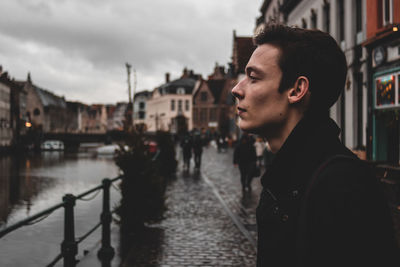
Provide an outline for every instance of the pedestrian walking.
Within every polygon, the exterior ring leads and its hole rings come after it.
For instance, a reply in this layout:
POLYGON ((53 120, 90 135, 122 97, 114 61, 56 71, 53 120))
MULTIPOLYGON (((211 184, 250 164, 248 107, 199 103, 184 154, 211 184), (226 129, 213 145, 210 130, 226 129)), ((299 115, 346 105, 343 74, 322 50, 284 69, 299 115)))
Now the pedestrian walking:
POLYGON ((257 160, 257 165, 260 169, 262 167, 263 163, 263 156, 265 148, 265 144, 262 139, 263 138, 257 137, 255 142, 254 144, 256 152, 257 160))
POLYGON ((187 170, 187 172, 190 168, 190 163, 192 155, 193 143, 192 136, 188 133, 186 133, 182 141, 181 145, 183 157, 184 165, 184 170, 187 170))
POLYGON ((248 135, 245 132, 241 138, 240 137, 239 143, 235 148, 234 153, 234 157, 233 161, 234 165, 239 167, 241 183, 243 191, 247 190, 251 190, 251 183, 256 166, 256 162, 257 158, 255 149, 252 138, 248 135))
POLYGON ((237 110, 239 117, 239 126, 243 131, 259 135, 267 140, 275 157, 269 169, 261 179, 263 187, 257 210, 258 245, 257 266, 325 266, 400 266, 399 259, 400 254, 395 239, 391 214, 378 181, 367 164, 359 159, 343 145, 338 137, 340 130, 336 124, 329 116, 329 109, 343 92, 347 74, 346 57, 335 40, 326 32, 272 24, 266 26, 254 39, 257 46, 249 60, 245 70, 246 76, 231 90, 237 101, 237 110))
POLYGON ((193 146, 194 159, 195 163, 195 167, 198 171, 200 168, 201 164, 201 160, 203 149, 203 140, 200 134, 200 133, 194 135, 193 146))

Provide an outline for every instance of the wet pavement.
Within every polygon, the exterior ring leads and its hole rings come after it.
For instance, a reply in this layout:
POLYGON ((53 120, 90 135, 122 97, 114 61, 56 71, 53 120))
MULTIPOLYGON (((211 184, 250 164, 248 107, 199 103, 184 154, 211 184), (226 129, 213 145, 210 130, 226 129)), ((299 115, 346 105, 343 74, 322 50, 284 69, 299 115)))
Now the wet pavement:
POLYGON ((122 262, 121 266, 172 266, 176 267, 183 266, 255 266, 256 258, 256 237, 255 210, 261 185, 258 177, 253 180, 253 188, 251 192, 242 193, 238 169, 233 166, 233 150, 229 149, 223 153, 218 153, 213 146, 204 149, 202 166, 200 171, 195 171, 192 164, 189 172, 182 171, 182 160, 179 160, 179 168, 176 179, 169 184, 167 191, 167 203, 168 209, 165 214, 165 219, 157 224, 148 225, 146 232, 141 239, 132 246, 126 258, 122 262))

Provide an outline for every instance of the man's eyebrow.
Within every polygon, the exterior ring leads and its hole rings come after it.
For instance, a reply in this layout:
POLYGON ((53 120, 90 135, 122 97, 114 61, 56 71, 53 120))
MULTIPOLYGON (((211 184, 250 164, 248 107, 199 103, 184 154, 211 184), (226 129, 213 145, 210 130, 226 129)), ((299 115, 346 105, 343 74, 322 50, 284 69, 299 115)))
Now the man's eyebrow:
POLYGON ((262 75, 263 73, 262 71, 255 67, 251 66, 247 67, 246 68, 246 74, 250 74, 252 72, 256 74, 262 75))

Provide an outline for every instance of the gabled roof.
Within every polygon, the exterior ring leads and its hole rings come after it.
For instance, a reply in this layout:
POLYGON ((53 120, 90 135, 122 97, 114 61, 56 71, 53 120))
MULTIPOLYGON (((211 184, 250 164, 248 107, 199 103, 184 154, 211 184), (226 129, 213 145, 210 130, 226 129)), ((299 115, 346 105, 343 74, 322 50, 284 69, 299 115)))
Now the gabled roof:
POLYGON ((32 86, 36 92, 39 97, 41 102, 44 107, 51 107, 49 106, 57 107, 66 108, 66 102, 64 98, 62 97, 60 97, 44 89, 40 88, 37 86, 32 84, 32 86))
POLYGON ((142 91, 135 93, 135 98, 139 96, 143 96, 148 98, 150 97, 152 93, 146 90, 142 91))
POLYGON ((178 88, 182 88, 185 90, 185 94, 192 94, 192 92, 196 82, 196 80, 191 78, 181 78, 176 80, 175 80, 168 83, 164 84, 157 88, 157 89, 161 95, 168 94, 177 94, 177 90, 178 88))

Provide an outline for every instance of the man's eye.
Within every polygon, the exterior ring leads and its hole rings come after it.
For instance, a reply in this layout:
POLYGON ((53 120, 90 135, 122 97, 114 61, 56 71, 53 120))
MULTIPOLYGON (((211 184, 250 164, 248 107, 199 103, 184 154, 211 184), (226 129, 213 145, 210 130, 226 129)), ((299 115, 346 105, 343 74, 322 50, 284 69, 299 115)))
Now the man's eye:
POLYGON ((256 80, 258 79, 254 76, 250 75, 248 77, 252 80, 256 80))

